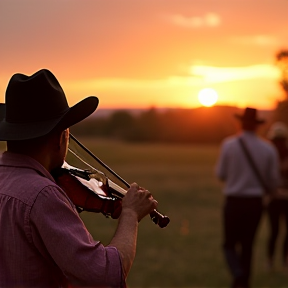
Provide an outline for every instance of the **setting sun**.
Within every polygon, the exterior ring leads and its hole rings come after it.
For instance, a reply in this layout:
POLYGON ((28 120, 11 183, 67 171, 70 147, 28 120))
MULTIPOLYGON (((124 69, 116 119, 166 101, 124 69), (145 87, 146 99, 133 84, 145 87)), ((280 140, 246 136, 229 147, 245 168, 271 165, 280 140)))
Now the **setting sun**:
POLYGON ((210 88, 205 88, 201 90, 200 90, 198 94, 198 99, 200 103, 204 106, 209 107, 213 106, 217 101, 218 99, 218 95, 216 91, 214 89, 210 88))

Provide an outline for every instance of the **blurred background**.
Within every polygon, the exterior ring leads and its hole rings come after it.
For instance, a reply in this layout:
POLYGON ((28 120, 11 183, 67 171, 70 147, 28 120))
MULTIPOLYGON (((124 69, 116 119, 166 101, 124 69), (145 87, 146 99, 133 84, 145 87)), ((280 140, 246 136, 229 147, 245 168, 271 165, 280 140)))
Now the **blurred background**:
POLYGON ((199 103, 198 94, 204 88, 214 89, 218 96, 217 104, 242 107, 247 106, 255 106, 260 109, 272 109, 283 96, 277 84, 281 73, 275 65, 277 52, 287 49, 287 9, 288 4, 286 0, 253 0, 205 0, 199 1, 185 0, 51 0, 0 0, 0 37, 1 41, 0 62, 0 101, 4 101, 4 95, 7 84, 12 74, 19 72, 29 75, 42 68, 50 69, 56 76, 62 85, 71 106, 87 95, 97 95, 100 99, 100 109, 123 108, 145 108, 153 106, 159 108, 195 108, 208 102, 199 103))
MULTIPOLYGON (((259 132, 265 137, 270 124, 278 119, 288 124, 288 1, 282 0, 123 0, 0 0, 0 102, 5 102, 5 91, 10 78, 15 72, 30 75, 43 68, 51 70, 64 88, 70 107, 91 94, 101 99, 97 111, 89 118, 71 129, 72 133, 128 182, 137 182, 148 188, 159 202, 159 210, 171 218, 171 222, 166 229, 157 228, 147 217, 140 226, 136 259, 128 280, 129 287, 229 287, 230 279, 222 257, 221 244, 221 208, 222 202, 221 185, 216 181, 213 172, 220 142, 227 136, 238 131, 233 115, 248 106, 259 109, 259 116, 268 120, 259 132)), ((278 265, 272 274, 265 269, 265 248, 267 236, 267 222, 264 216, 257 238, 253 276, 253 287, 287 287, 287 272, 278 265)), ((108 244, 117 222, 100 215, 83 212, 81 216, 94 237, 108 244)), ((2 150, 6 143, 1 143, 2 150)))

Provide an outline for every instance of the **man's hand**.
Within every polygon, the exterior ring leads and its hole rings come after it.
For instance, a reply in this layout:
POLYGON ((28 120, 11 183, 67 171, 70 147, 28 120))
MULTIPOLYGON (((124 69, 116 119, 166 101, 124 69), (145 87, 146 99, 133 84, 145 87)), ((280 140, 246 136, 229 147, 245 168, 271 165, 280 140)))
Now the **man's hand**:
POLYGON ((155 209, 156 209, 158 202, 154 199, 152 195, 149 191, 135 183, 133 183, 128 190, 122 201, 122 213, 131 212, 136 214, 139 223, 143 217, 144 217, 150 213, 155 209))

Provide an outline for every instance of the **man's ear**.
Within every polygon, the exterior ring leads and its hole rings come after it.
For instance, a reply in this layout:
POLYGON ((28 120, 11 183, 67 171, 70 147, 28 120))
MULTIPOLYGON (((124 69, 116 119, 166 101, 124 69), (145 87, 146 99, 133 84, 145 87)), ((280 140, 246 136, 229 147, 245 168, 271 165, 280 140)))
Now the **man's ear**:
POLYGON ((50 138, 50 144, 52 148, 53 146, 53 150, 58 151, 60 150, 61 146, 62 137, 63 137, 62 135, 64 131, 56 130, 54 130, 50 138))
POLYGON ((58 136, 56 136, 58 140, 58 144, 59 148, 67 141, 68 141, 69 135, 68 129, 66 129, 62 131, 59 131, 58 136))
POLYGON ((66 129, 61 132, 60 140, 60 144, 61 148, 65 143, 66 149, 68 149, 69 141, 69 128, 66 129))

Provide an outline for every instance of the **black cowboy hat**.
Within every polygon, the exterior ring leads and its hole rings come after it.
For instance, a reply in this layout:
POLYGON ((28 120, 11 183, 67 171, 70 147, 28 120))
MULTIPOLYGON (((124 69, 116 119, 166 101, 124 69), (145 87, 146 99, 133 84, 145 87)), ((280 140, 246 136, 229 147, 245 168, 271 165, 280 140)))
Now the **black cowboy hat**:
POLYGON ((69 127, 79 122, 93 113, 96 109, 99 102, 97 97, 93 96, 88 97, 71 107, 68 106, 67 100, 63 90, 55 76, 48 69, 43 69, 30 76, 18 73, 12 76, 7 86, 5 98, 5 104, 0 103, 0 140, 4 141, 11 140, 23 140, 36 138, 47 134, 59 125, 64 129, 69 127))
POLYGON ((255 123, 256 124, 261 124, 265 123, 265 120, 263 119, 259 119, 257 116, 257 109, 248 107, 246 109, 245 107, 244 113, 242 115, 236 114, 235 115, 236 118, 243 122, 255 123))

